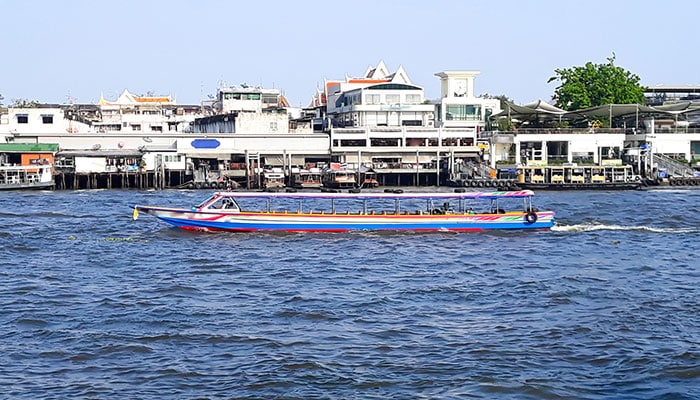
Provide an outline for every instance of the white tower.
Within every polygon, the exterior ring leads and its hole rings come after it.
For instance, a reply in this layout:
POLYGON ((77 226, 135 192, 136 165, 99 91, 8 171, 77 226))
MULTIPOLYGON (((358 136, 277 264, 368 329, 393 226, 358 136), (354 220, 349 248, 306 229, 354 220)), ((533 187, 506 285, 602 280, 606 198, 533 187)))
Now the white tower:
POLYGON ((481 71, 444 71, 434 74, 441 79, 441 98, 463 97, 474 98, 474 79, 481 71))

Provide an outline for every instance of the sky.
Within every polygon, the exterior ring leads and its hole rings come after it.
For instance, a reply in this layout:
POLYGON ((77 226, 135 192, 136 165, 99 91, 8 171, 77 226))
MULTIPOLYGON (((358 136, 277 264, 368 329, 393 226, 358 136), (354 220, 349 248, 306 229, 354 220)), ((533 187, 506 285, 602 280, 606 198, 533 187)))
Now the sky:
POLYGON ((522 105, 539 99, 550 101, 558 82, 547 83, 557 69, 583 65, 588 62, 603 63, 614 54, 615 64, 639 76, 641 85, 700 85, 700 54, 697 50, 699 2, 674 0, 659 1, 637 0, 544 0, 458 1, 430 0, 286 1, 266 0, 130 0, 108 1, 80 0, 3 0, 0 29, 0 93, 6 106, 15 99, 36 100, 43 103, 97 103, 101 94, 113 101, 125 88, 135 94, 173 95, 179 104, 198 104, 219 87, 245 84, 280 89, 293 106, 307 106, 316 90, 327 79, 362 76, 367 68, 383 61, 392 72, 402 65, 412 82, 424 88, 427 99, 440 98, 440 80, 433 74, 446 70, 480 70, 475 82, 475 94, 504 95, 522 105))

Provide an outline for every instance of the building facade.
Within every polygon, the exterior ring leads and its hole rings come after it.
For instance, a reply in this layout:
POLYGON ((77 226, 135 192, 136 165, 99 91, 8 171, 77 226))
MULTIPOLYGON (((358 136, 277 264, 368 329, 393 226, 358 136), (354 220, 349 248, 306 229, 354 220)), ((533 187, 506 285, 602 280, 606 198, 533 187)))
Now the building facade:
POLYGON ((475 98, 474 93, 474 77, 479 73, 475 71, 444 71, 436 74, 441 80, 441 97, 438 103, 426 99, 423 87, 413 84, 402 66, 392 73, 381 60, 376 67, 370 66, 361 77, 326 81, 323 92, 314 97, 313 104, 325 107, 325 126, 330 135, 330 150, 332 159, 357 168, 368 167, 380 173, 409 173, 420 170, 429 173, 436 173, 441 160, 447 160, 447 165, 452 166, 457 159, 467 158, 478 159, 482 154, 477 142, 477 134, 486 124, 487 116, 500 111, 498 100, 475 98))

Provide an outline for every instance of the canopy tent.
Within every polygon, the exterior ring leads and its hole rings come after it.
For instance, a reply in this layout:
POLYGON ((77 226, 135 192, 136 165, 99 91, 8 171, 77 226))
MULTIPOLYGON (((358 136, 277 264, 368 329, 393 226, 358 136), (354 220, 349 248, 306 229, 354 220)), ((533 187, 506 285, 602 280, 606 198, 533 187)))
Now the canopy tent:
POLYGON ((567 111, 560 109, 541 100, 537 100, 537 101, 523 105, 519 105, 509 102, 504 102, 504 110, 491 116, 493 118, 508 116, 512 118, 524 118, 542 115, 552 115, 557 116, 566 114, 567 111))
POLYGON ((654 107, 636 104, 611 104, 570 111, 566 111, 538 100, 538 101, 524 105, 518 105, 508 102, 505 103, 504 110, 491 116, 492 119, 506 116, 510 118, 523 121, 536 119, 543 120, 568 120, 587 119, 604 116, 611 118, 650 115, 665 117, 677 117, 677 115, 696 111, 700 111, 700 103, 694 103, 690 101, 654 107))

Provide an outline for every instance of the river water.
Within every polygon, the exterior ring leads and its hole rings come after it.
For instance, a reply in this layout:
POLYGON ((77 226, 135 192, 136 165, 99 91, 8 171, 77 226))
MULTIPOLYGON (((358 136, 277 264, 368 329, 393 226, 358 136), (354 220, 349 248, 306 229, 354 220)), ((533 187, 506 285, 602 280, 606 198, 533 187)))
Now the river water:
POLYGON ((558 212, 554 231, 470 233, 289 233, 196 233, 180 231, 144 214, 133 222, 129 204, 191 206, 208 194, 195 191, 76 191, 0 193, 0 261, 0 398, 121 398, 125 399, 200 398, 354 398, 371 399, 404 398, 594 399, 617 398, 700 399, 700 190, 658 190, 643 191, 538 192, 535 205, 558 212))

